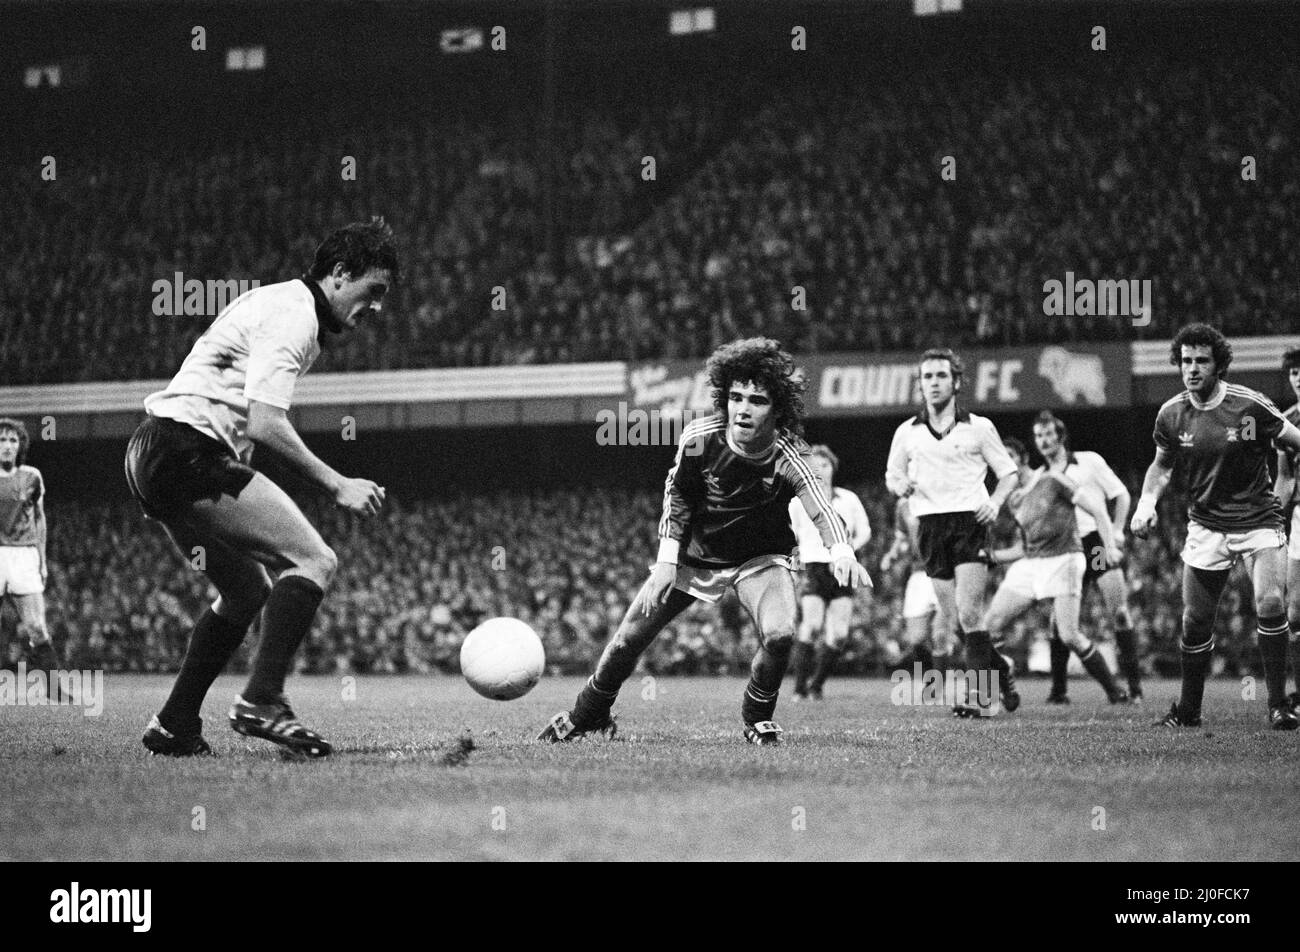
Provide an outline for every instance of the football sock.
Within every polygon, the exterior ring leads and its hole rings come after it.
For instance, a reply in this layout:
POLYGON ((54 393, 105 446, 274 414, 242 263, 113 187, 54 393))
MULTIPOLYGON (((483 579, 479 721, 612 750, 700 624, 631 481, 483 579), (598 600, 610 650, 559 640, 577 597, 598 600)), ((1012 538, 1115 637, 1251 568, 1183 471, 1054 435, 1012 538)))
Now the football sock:
POLYGON ((577 696, 570 718, 575 727, 580 730, 586 730, 604 723, 617 696, 618 689, 608 690, 597 686, 594 674, 588 680, 577 696))
POLYGON ((1286 670, 1288 646, 1288 632, 1286 620, 1283 616, 1270 618, 1257 618, 1259 644, 1268 696, 1268 705, 1272 707, 1282 704, 1286 698, 1286 670))
POLYGON ((1200 716, 1202 705, 1205 681, 1210 668, 1214 642, 1212 636, 1209 641, 1190 649, 1184 644, 1181 649, 1182 683, 1179 710, 1180 715, 1186 718, 1194 718, 1200 716))
POLYGON ((811 669, 812 651, 813 647, 811 643, 796 640, 791 652, 790 665, 795 677, 795 692, 799 694, 806 694, 811 669))
POLYGON ((969 670, 977 672, 991 672, 994 668, 992 644, 988 632, 976 630, 967 632, 964 638, 966 665, 969 670))
POLYGON ((823 687, 835 662, 840 654, 840 648, 832 647, 823 642, 819 642, 816 647, 814 674, 809 685, 810 689, 819 690, 823 687))
POLYGON ((47 678, 47 684, 48 696, 51 701, 61 701, 64 695, 57 678, 57 672, 62 666, 51 639, 37 643, 29 643, 29 650, 27 654, 29 669, 45 671, 47 678))
POLYGON ((754 679, 751 677, 744 694, 742 702, 742 721, 746 724, 752 724, 772 719, 779 691, 764 691, 756 686, 754 679))
POLYGON ((1005 639, 1000 638, 991 643, 991 652, 992 666, 998 675, 1001 693, 1013 692, 1016 690, 1014 678, 1009 658, 1000 651, 1005 644, 1005 639))
POLYGON ((244 700, 252 704, 271 704, 279 701, 296 652, 309 631, 316 612, 324 596, 323 590, 314 582, 302 576, 281 576, 274 585, 264 607, 262 633, 248 683, 243 694, 244 700))
POLYGON ((921 643, 912 647, 911 653, 914 663, 919 662, 926 671, 935 668, 935 656, 928 645, 921 643))
POLYGON ((1136 634, 1132 628, 1126 628, 1116 627, 1114 633, 1117 652, 1117 661, 1120 672, 1126 680, 1131 691, 1140 690, 1141 673, 1137 653, 1137 643, 1136 634))
POLYGON ((1294 676, 1297 692, 1300 692, 1300 628, 1292 627, 1290 631, 1290 638, 1293 676, 1294 676))
POLYGON ((61 662, 51 640, 47 640, 39 643, 31 643, 29 654, 29 667, 43 670, 47 672, 54 672, 61 668, 61 662))
POLYGON ((249 623, 238 624, 222 617, 209 606, 193 627, 184 659, 170 694, 158 716, 165 729, 174 732, 189 733, 201 726, 200 711, 206 694, 246 635, 249 623))
POLYGON ((1071 651, 1070 647, 1061 640, 1053 622, 1051 635, 1049 641, 1051 684, 1051 694, 1056 695, 1066 695, 1068 688, 1068 664, 1071 651))
POLYGON ((1095 644, 1090 643, 1086 649, 1079 652, 1080 661, 1085 669, 1103 688, 1108 698, 1112 699, 1120 692, 1112 673, 1106 661, 1095 644))

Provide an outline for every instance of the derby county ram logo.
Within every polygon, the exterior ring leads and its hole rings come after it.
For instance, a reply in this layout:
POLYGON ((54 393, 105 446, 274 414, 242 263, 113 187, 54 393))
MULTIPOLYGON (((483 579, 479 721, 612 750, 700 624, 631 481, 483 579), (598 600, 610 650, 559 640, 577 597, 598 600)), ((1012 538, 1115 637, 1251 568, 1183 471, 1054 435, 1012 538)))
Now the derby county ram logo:
POLYGON ((1044 349, 1039 359, 1038 374, 1049 382, 1059 398, 1067 404, 1073 405, 1081 400, 1088 404, 1100 406, 1106 404, 1106 378, 1101 357, 1093 354, 1075 354, 1061 347, 1052 346, 1044 349))

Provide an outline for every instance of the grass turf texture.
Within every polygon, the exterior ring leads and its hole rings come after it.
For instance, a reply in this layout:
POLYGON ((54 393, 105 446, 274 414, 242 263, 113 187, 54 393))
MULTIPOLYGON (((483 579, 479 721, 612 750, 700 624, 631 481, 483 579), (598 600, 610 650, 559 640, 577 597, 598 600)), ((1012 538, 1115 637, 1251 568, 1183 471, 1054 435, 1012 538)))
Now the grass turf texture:
POLYGON ((208 701, 206 735, 220 757, 182 760, 148 756, 138 737, 169 689, 170 677, 107 675, 103 716, 87 718, 75 708, 0 707, 0 859, 248 860, 253 859, 864 859, 1281 860, 1300 852, 1300 827, 1293 822, 1300 734, 1268 731, 1263 700, 1243 702, 1239 682, 1211 682, 1204 729, 1173 731, 1150 726, 1177 693, 1173 683, 1149 683, 1146 708, 1109 707, 1094 684, 1073 680, 1069 708, 1044 706, 1045 681, 1022 681, 1022 710, 990 721, 957 722, 944 707, 894 707, 886 680, 832 680, 823 703, 779 704, 776 717, 786 730, 782 747, 761 749, 741 742, 738 715, 741 679, 658 679, 652 701, 637 678, 628 683, 619 704, 620 735, 552 746, 532 741, 554 712, 568 707, 581 680, 546 678, 528 697, 507 704, 484 700, 454 677, 359 678, 349 701, 339 678, 294 678, 290 695, 299 714, 335 744, 336 756, 324 761, 290 761, 270 744, 239 737, 225 724, 225 707, 243 681, 221 679, 208 701), (194 830, 195 807, 202 807, 206 829, 194 830))

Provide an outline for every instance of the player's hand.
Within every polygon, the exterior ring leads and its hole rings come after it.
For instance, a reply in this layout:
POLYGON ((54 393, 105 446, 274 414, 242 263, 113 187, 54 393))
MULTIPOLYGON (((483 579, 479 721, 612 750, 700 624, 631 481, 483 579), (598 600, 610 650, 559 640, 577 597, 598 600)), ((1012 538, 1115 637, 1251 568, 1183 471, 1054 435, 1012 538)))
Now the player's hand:
POLYGON ((984 502, 974 512, 975 520, 982 525, 989 525, 996 521, 998 509, 994 508, 990 502, 984 502))
POLYGON ((1136 537, 1142 539, 1148 538, 1149 534, 1156 525, 1158 520, 1157 514, 1154 509, 1146 510, 1139 508, 1130 521, 1130 532, 1136 537))
POLYGON ((335 494, 335 503, 341 507, 362 515, 374 515, 381 508, 385 498, 385 491, 383 487, 369 480, 357 478, 358 479, 345 479, 335 494))
POLYGON ((1107 568, 1118 568, 1123 558, 1123 549, 1119 543, 1114 543, 1106 550, 1107 568))
POLYGON ((649 578, 643 587, 640 597, 641 614, 648 617, 652 611, 663 604, 671 590, 676 577, 677 567, 674 563, 656 562, 649 578))
POLYGON ((865 568, 853 558, 848 556, 843 556, 833 562, 833 573, 838 585, 856 588, 862 586, 870 589, 874 587, 869 574, 865 568))
POLYGON ((881 558, 880 568, 881 572, 887 574, 891 572, 894 564, 894 559, 892 552, 888 552, 881 558))

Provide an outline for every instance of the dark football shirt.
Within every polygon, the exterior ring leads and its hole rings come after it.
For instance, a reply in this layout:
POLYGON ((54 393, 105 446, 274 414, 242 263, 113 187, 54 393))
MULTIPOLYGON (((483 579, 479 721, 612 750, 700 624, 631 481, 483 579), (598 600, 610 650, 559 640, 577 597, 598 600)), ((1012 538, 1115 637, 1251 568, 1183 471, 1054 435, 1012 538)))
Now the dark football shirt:
POLYGON ((1281 432, 1285 419, 1272 402, 1258 392, 1239 385, 1225 384, 1220 399, 1202 407, 1196 406, 1187 390, 1166 402, 1158 413, 1153 434, 1156 445, 1172 454, 1184 471, 1189 497, 1189 518, 1209 529, 1222 532, 1237 532, 1259 528, 1282 528, 1281 507, 1271 487, 1268 464, 1273 441, 1281 432))
POLYGON ((1008 506, 1021 529, 1025 544, 1025 557, 1044 558, 1082 551, 1074 504, 1077 488, 1067 487, 1062 478, 1040 469, 1035 472, 1034 481, 1026 487, 1014 490, 1008 499, 1008 506))
POLYGON ((716 415, 693 421, 683 433, 674 464, 667 477, 659 536, 682 542, 679 559, 681 565, 711 568, 736 567, 760 555, 788 555, 797 547, 790 519, 789 503, 796 495, 802 500, 828 549, 836 543, 848 544, 847 530, 808 464, 809 446, 797 436, 779 431, 769 451, 756 457, 738 454, 726 440, 726 422, 716 415))
POLYGON ((32 467, 24 465, 16 468, 8 474, 0 474, 0 546, 35 546, 40 543, 36 523, 36 510, 43 491, 43 485, 39 471, 32 467))

